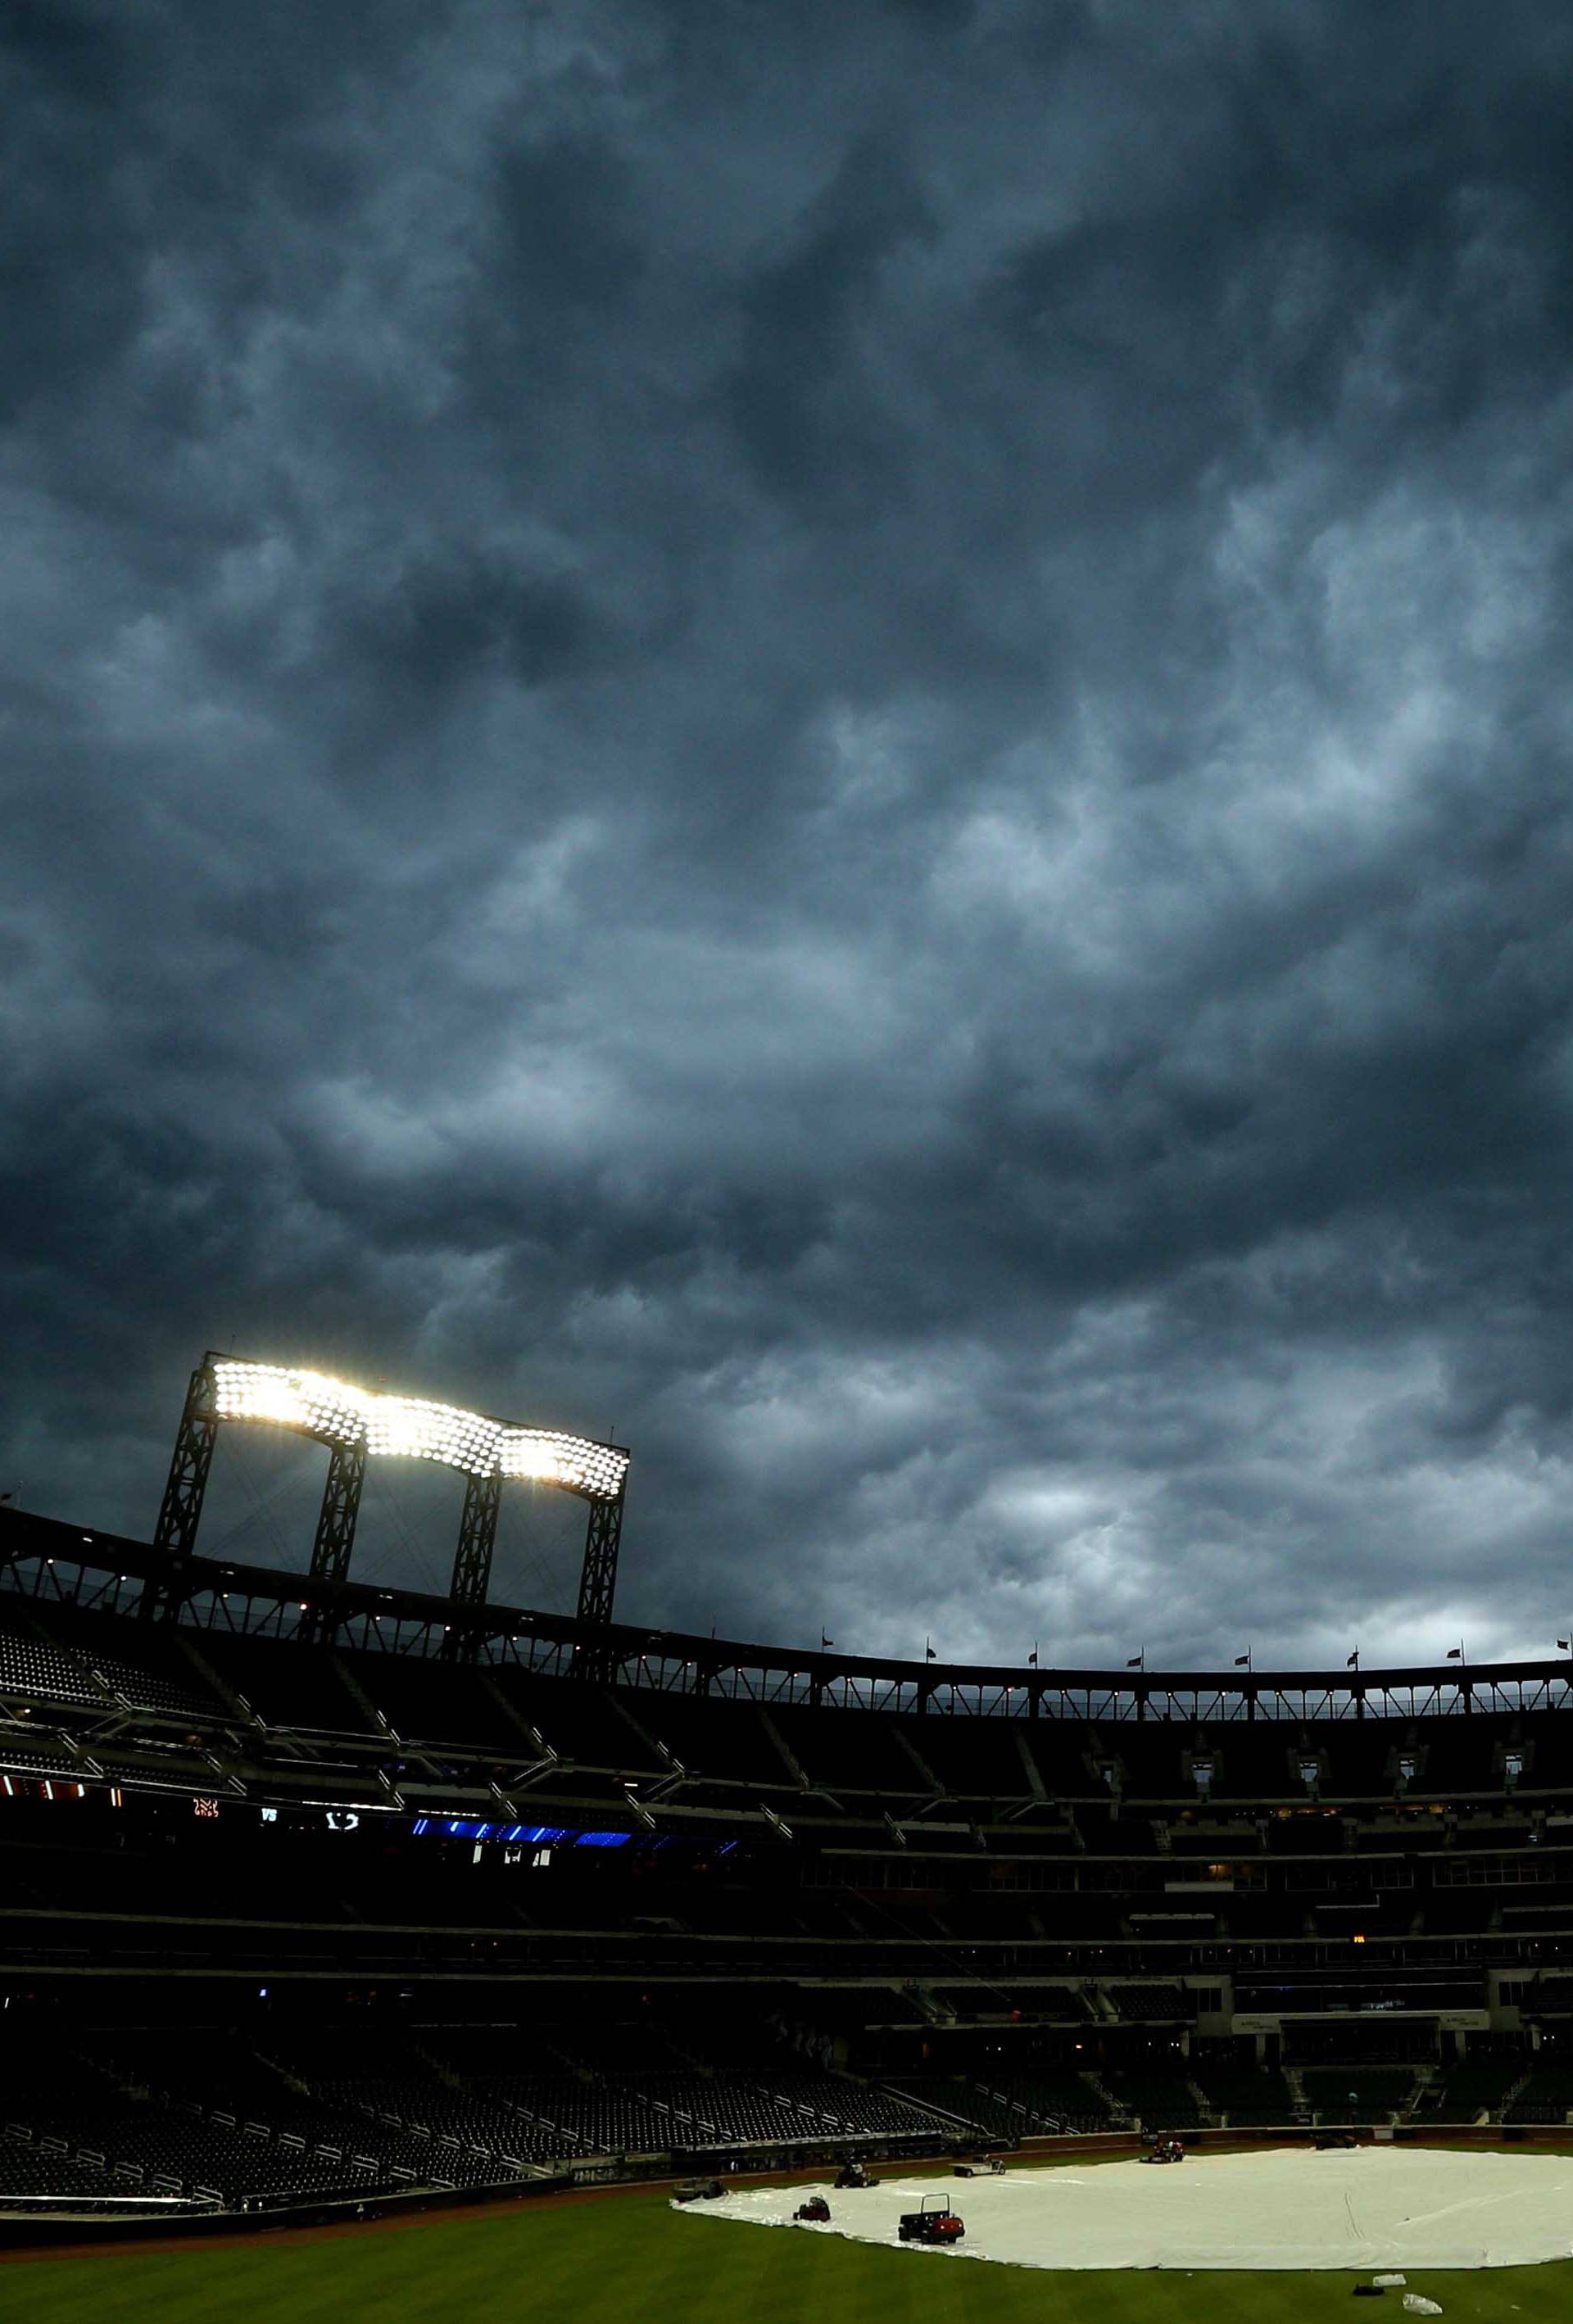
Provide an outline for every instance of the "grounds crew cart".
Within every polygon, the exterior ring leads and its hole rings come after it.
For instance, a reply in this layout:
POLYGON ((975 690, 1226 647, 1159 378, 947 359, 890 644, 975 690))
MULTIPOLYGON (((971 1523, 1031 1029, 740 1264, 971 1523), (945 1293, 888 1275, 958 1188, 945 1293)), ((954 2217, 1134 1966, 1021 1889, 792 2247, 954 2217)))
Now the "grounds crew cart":
POLYGON ((899 2219, 900 2240, 942 2246, 954 2244, 963 2237, 965 2232, 963 2220, 951 2210, 948 2198, 941 2195, 922 2197, 918 2211, 902 2215, 899 2219))
POLYGON ((843 2163, 834 2182, 837 2189, 867 2189, 878 2184, 860 2159, 849 2158, 843 2163))

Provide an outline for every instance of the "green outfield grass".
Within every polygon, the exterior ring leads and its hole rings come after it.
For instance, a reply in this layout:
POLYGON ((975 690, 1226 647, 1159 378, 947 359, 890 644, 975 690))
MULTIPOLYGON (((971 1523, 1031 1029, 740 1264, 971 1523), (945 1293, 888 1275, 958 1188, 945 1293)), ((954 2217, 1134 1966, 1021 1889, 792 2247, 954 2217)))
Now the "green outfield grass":
MULTIPOLYGON (((424 2319, 570 2324, 570 2319, 662 2319, 662 2324, 1299 2324, 1350 2315, 1353 2274, 1222 2272, 1176 2276, 1152 2272, 1058 2273, 679 2218, 658 2193, 640 2193, 561 2209, 523 2206, 506 2216, 468 2219, 449 2215, 407 2227, 292 2243, 264 2239, 219 2249, 39 2261, 0 2266, 0 2319, 8 2324, 372 2324, 424 2319)), ((1496 2324, 1566 2324, 1573 2316, 1573 2262, 1518 2269, 1411 2275, 1411 2286, 1439 2301, 1448 2317, 1496 2324)), ((1380 2314, 1394 2324, 1404 2315, 1393 2294, 1380 2314)))

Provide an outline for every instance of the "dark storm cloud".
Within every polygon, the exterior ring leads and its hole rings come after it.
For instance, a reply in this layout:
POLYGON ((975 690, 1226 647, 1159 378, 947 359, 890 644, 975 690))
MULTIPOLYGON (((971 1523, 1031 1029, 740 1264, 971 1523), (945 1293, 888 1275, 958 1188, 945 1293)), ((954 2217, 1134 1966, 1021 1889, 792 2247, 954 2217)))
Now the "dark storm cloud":
MULTIPOLYGON (((624 1603, 643 1616, 884 1648, 1207 1660, 1251 1638, 1259 1658, 1532 1647, 1567 1622, 1560 1514, 1568 1489, 1569 689, 1572 167, 1559 116, 1573 37, 1552 11, 1337 5, 574 5, 232 14, 60 3, 7 17, 0 650, 5 665, 6 1461, 33 1506, 145 1530, 189 1361, 217 1340, 624 1435, 636 1449, 624 1603)), ((441 1558, 393 1526, 381 1571, 441 1558)))

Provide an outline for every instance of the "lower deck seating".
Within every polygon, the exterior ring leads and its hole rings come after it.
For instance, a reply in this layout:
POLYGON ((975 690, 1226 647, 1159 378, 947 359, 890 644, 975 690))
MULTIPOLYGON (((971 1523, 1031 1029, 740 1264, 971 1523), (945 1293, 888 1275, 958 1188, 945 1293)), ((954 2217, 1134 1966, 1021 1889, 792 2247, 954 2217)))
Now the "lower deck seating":
POLYGON ((1047 2068, 1031 2070, 976 2075, 973 2089, 1018 2116, 1018 2135, 1036 2135, 1108 2130, 1115 2120, 1099 2093, 1078 2073, 1047 2068), (1020 2116, 1026 2116, 1026 2128, 1020 2127, 1020 2116))
POLYGON ((1182 2023, 1196 2017, 1195 1997, 1180 1985, 1152 1982, 1126 1982, 1106 1987, 1106 1997, 1125 2021, 1182 2023))
POLYGON ((1115 2099, 1147 2130, 1185 2130, 1204 2127, 1209 2117, 1200 2107, 1184 2073, 1149 2066, 1121 2070, 1110 2070, 1105 2079, 1115 2099))
POLYGON ((86 2200, 116 2192, 112 2177, 106 2168, 70 2159, 53 2144, 47 2150, 17 2133, 0 2132, 0 2207, 8 2198, 81 2196, 86 2200))
POLYGON ((1276 2069, 1193 2061, 1193 2078, 1230 2127, 1259 2127, 1293 2123, 1300 2110, 1288 2082, 1276 2069))
POLYGON ((504 2183, 529 2174, 530 2157, 514 2139, 506 2146, 458 2133, 450 2121, 411 2125, 391 2110, 359 2105, 341 2090, 291 2080, 237 2041, 208 2035, 204 2045, 174 2032, 109 2042, 93 2058, 44 2046, 26 2054, 13 2048, 0 2062, 4 2127, 11 2143, 38 2154, 86 2162, 121 2191, 141 2188, 162 2193, 211 2192, 227 2202, 273 2196, 390 2190, 407 2184, 459 2187, 504 2183))
POLYGON ((1573 2067, 1559 2062, 1544 2062, 1535 2065, 1523 2089, 1505 2110, 1504 2119, 1510 2124, 1561 2124, 1573 2113, 1573 2067))
POLYGON ((35 2124, 6 2124, 7 2160, 13 2144, 90 2167, 107 2191, 211 2195, 227 2203, 274 2196, 320 2197, 370 2192, 399 2182, 376 2154, 356 2153, 352 2144, 225 2126, 180 2110, 134 2103, 79 2115, 35 2108, 35 2124))
MULTIPOLYGON (((903 2098, 840 2076, 764 2068, 754 2070, 643 2077, 640 2096, 666 2108, 668 2121, 685 2130, 691 2144, 728 2141, 777 2144, 784 2141, 904 2135, 934 2129, 933 2118, 903 2098)), ((667 2145, 683 2143, 669 2136, 667 2145)))
POLYGON ((1333 2123, 1374 2121, 1385 2124, 1404 2107, 1414 2092, 1417 2076, 1411 2070, 1355 2065, 1306 2069, 1301 2077, 1310 2107, 1322 2120, 1333 2123))
POLYGON ((616 2065, 616 2045, 590 2041, 554 2047, 510 2029, 496 2029, 487 2049, 463 2032, 434 2035, 423 2047, 477 2096, 555 2134, 558 2153, 650 2153, 718 2141, 779 2143, 784 2140, 906 2135, 934 2128, 932 2119, 901 2099, 843 2074, 811 2070, 760 2028, 700 2026, 682 2034, 694 2049, 686 2055, 672 2038, 646 2029, 634 2046, 634 2062, 616 2065))
POLYGON ((1483 2114, 1495 2117, 1511 2089, 1521 2080, 1530 2061, 1522 2052, 1465 2059, 1445 2069, 1429 2102, 1421 2101, 1426 2119, 1448 2123, 1473 2123, 1483 2114))
POLYGON ((995 2135, 1013 2138, 1032 2135, 1035 2126, 1030 2122, 1023 2108, 997 2098, 964 2075, 931 2075, 918 2077, 886 2077, 883 2087, 921 2108, 933 2107, 939 2116, 950 2117, 995 2135))

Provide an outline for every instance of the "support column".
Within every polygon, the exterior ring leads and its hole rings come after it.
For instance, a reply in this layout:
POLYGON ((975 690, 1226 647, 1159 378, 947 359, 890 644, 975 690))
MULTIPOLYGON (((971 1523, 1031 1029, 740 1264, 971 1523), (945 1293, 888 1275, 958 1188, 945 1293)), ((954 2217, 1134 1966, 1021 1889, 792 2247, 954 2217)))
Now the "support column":
POLYGON ((318 1639, 327 1638, 333 1627, 331 1616, 314 1593, 311 1585, 341 1583, 347 1579, 366 1460, 365 1442, 349 1446, 333 1445, 312 1551, 308 1590, 309 1614, 302 1627, 302 1635, 318 1639))
MULTIPOLYGON (((502 1478, 500 1474, 468 1477, 449 1590, 456 1607, 486 1607, 501 1501, 502 1478)), ((480 1638, 477 1629, 456 1618, 442 1642, 441 1654, 448 1661, 473 1659, 480 1638)))
POLYGON ((620 1491, 615 1498, 591 1499, 577 1614, 580 1620, 599 1625, 610 1624, 612 1618, 625 1496, 620 1491))
POLYGON ((143 1618, 173 1616, 180 1601, 180 1579, 194 1551, 217 1429, 215 1376, 209 1353, 191 1375, 153 1542, 156 1563, 143 1587, 138 1610, 143 1618))
POLYGON ((486 1476, 468 1477, 450 1584, 450 1595, 457 1603, 483 1607, 486 1600, 500 1508, 502 1478, 499 1472, 486 1476))

